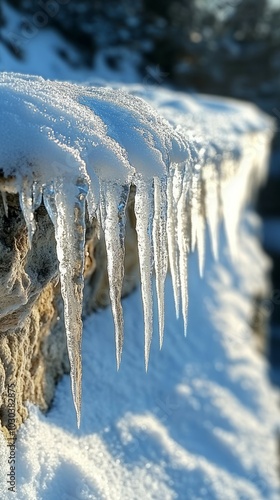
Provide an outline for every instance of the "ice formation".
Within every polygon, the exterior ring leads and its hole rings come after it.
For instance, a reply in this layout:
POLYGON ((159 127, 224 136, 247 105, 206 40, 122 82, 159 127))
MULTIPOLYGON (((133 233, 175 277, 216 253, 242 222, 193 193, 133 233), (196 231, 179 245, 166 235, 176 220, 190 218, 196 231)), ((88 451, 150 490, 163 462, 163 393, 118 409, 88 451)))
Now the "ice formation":
POLYGON ((197 248, 199 256, 199 272, 203 273, 204 262, 206 221, 209 227, 214 257, 218 257, 218 223, 222 214, 233 257, 237 254, 237 227, 239 214, 251 188, 250 180, 260 181, 265 171, 266 157, 273 127, 269 119, 249 104, 240 104, 233 101, 186 95, 163 89, 158 93, 156 88, 130 87, 122 90, 48 81, 38 77, 0 73, 0 99, 1 105, 0 128, 0 166, 2 178, 2 198, 7 213, 5 192, 18 192, 21 206, 27 227, 30 246, 36 227, 34 213, 43 201, 55 228, 67 341, 71 370, 72 392, 79 425, 81 397, 81 353, 83 277, 85 229, 85 210, 92 217, 98 217, 104 234, 108 260, 108 275, 115 330, 117 367, 120 363, 123 344, 123 320, 121 297, 124 268, 124 246, 126 205, 131 185, 136 186, 135 209, 145 331, 145 364, 147 369, 153 328, 153 307, 152 274, 154 269, 158 309, 160 346, 163 342, 164 322, 164 284, 169 260, 177 315, 182 311, 186 333, 188 304, 188 253, 197 248))

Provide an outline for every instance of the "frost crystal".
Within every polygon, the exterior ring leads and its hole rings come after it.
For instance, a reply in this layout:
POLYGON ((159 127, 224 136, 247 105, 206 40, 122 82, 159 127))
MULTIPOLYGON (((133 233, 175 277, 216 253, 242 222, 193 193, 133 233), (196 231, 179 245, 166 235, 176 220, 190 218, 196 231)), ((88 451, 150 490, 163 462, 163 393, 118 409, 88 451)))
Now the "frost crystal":
POLYGON ((107 253, 109 288, 115 327, 117 368, 121 361, 124 333, 121 298, 124 273, 126 206, 131 186, 136 187, 135 210, 145 331, 145 365, 147 370, 153 330, 153 306, 152 275, 155 271, 156 292, 158 309, 160 348, 163 344, 164 324, 164 285, 169 261, 177 317, 182 310, 186 334, 188 309, 188 253, 197 249, 199 258, 199 273, 203 274, 205 255, 205 228, 208 223, 214 257, 218 258, 218 224, 222 214, 232 256, 237 256, 237 234, 239 214, 250 193, 252 172, 256 183, 260 183, 264 175, 269 143, 273 130, 271 121, 251 105, 217 98, 193 97, 163 89, 131 86, 123 90, 80 86, 67 83, 46 81, 41 78, 0 72, 0 95, 1 105, 0 128, 1 145, 0 149, 1 193, 6 214, 8 218, 7 192, 18 193, 27 228, 29 245, 36 230, 34 213, 43 201, 54 225, 62 295, 64 303, 64 316, 71 373, 72 391, 79 426, 81 399, 81 357, 83 281, 86 208, 90 218, 97 217, 104 234, 107 253))

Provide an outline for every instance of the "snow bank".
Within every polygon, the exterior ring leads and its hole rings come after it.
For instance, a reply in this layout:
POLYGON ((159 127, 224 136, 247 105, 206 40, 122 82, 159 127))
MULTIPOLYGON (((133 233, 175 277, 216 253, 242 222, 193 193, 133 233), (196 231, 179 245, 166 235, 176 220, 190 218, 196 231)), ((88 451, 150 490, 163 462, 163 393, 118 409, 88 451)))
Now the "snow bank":
POLYGON ((108 274, 116 337, 117 366, 119 367, 123 345, 123 320, 121 300, 123 273, 125 212, 130 186, 136 185, 135 209, 144 317, 145 345, 145 363, 147 369, 153 329, 153 309, 152 270, 155 269, 159 322, 160 346, 163 342, 164 320, 164 286, 169 258, 177 317, 181 306, 185 332, 187 328, 188 296, 187 272, 189 251, 198 248, 200 273, 203 273, 205 254, 205 222, 209 222, 214 256, 218 255, 218 222, 222 211, 232 254, 237 255, 237 229, 240 212, 247 198, 252 176, 257 183, 263 177, 272 129, 271 121, 252 106, 228 101, 192 97, 168 91, 157 92, 153 89, 133 88, 128 91, 49 81, 36 77, 2 73, 0 77, 0 99, 2 107, 0 121, 0 167, 2 175, 2 191, 19 193, 22 210, 27 224, 30 246, 36 226, 34 214, 42 199, 55 226, 62 295, 64 302, 67 341, 71 370, 73 396, 79 424, 81 400, 81 355, 83 274, 86 208, 91 217, 97 217, 104 232, 108 259, 108 274))

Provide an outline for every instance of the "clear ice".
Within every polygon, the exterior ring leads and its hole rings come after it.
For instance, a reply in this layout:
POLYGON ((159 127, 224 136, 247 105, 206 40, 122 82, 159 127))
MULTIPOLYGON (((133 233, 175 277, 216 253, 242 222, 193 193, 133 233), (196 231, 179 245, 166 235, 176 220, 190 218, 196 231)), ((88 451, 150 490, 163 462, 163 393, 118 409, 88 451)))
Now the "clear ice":
POLYGON ((78 179, 75 185, 66 188, 65 183, 66 179, 58 179, 56 182, 46 186, 43 194, 44 202, 50 217, 54 225, 57 248, 57 254, 59 265, 61 292, 64 303, 64 318, 70 367, 71 380, 73 399, 76 411, 78 428, 80 425, 81 403, 81 390, 82 368, 81 358, 83 294, 84 278, 83 279, 84 265, 85 230, 85 217, 86 197, 88 190, 88 185, 84 179, 78 179), (66 191, 70 197, 66 196, 66 191))

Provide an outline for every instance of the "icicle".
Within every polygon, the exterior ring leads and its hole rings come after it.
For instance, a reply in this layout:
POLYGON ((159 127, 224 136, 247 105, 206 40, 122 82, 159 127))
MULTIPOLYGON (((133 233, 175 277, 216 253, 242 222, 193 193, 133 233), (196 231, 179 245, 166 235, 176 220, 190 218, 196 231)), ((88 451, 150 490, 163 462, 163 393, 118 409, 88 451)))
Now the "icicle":
POLYGON ((164 332, 164 287, 167 271, 167 246, 166 223, 167 204, 166 195, 166 180, 164 179, 154 178, 154 208, 153 231, 153 238, 154 256, 155 268, 156 284, 159 320, 159 327, 160 349, 162 349, 164 332))
POLYGON ((97 236, 98 240, 100 240, 101 234, 101 226, 102 228, 101 218, 100 207, 98 207, 96 211, 97 227, 97 236))
POLYGON ((195 172, 193 172, 191 186, 191 196, 190 200, 191 206, 191 249, 193 253, 194 251, 196 246, 197 240, 197 235, 198 213, 198 201, 197 197, 198 185, 198 178, 195 172))
POLYGON ((34 217, 33 204, 33 189, 32 184, 29 180, 25 178, 22 182, 21 186, 19 190, 19 199, 21 208, 26 224, 28 232, 28 243, 30 249, 32 244, 32 239, 36 229, 36 225, 34 217))
POLYGON ((42 186, 38 181, 34 181, 32 185, 32 209, 34 213, 40 206, 42 202, 42 186))
POLYGON ((219 216, 220 209, 219 204, 219 177, 216 166, 213 163, 206 165, 204 169, 203 169, 205 197, 205 205, 206 217, 210 233, 211 241, 211 245, 214 258, 216 261, 218 258, 218 238, 219 216))
POLYGON ((199 266, 199 271, 200 277, 203 277, 204 272, 205 256, 205 214, 203 186, 201 176, 198 180, 196 197, 197 199, 197 225, 196 232, 197 246, 199 266))
MULTIPOLYGON (((90 222, 97 218, 97 213, 99 205, 100 199, 99 201, 100 189, 100 184, 98 176, 92 171, 91 167, 87 164, 87 167, 90 173, 87 179, 89 186, 86 203, 87 211, 90 222)), ((100 225, 98 225, 98 230, 100 230, 100 225)), ((100 239, 100 233, 97 238, 100 239)), ((87 162, 90 160, 87 157, 87 162)), ((100 218, 99 221, 100 223, 100 218)))
POLYGON ((144 312, 145 342, 145 365, 147 371, 148 365, 151 342, 152 338, 153 324, 153 308, 152 285, 152 249, 151 236, 152 204, 153 197, 151 183, 140 178, 136 182, 135 208, 136 222, 136 228, 138 240, 138 246, 141 282, 143 308, 144 312))
POLYGON ((179 200, 182 193, 183 187, 183 182, 185 169, 183 164, 178 165, 174 168, 173 181, 173 192, 174 206, 176 211, 177 204, 179 200))
POLYGON ((119 221, 118 219, 119 226, 119 230, 120 242, 122 250, 125 251, 125 241, 126 219, 126 210, 128 198, 129 196, 130 186, 127 185, 122 187, 118 205, 118 213, 119 221))
POLYGON ((58 180, 53 184, 47 185, 44 190, 44 202, 50 217, 54 225, 57 248, 57 254, 59 265, 61 288, 61 292, 64 303, 64 317, 70 366, 71 381, 73 398, 77 416, 77 423, 79 428, 80 422, 81 400, 81 387, 82 367, 81 363, 82 315, 83 292, 84 278, 83 280, 84 262, 85 229, 85 204, 88 186, 84 179, 79 178, 75 185, 63 179, 58 180))
POLYGON ((170 169, 170 174, 167 179, 167 232, 168 252, 170 268, 171 275, 172 281, 176 315, 177 319, 179 316, 179 308, 180 300, 179 296, 180 292, 180 286, 179 269, 178 260, 177 241, 176 226, 177 222, 176 211, 174 204, 173 193, 173 169, 170 169))
POLYGON ((184 332, 186 336, 187 330, 188 304, 188 254, 190 250, 190 218, 191 214, 188 210, 190 193, 189 192, 190 184, 188 168, 186 167, 182 185, 183 185, 182 193, 179 200, 178 207, 177 224, 179 255, 179 263, 181 287, 181 293, 182 311, 184 323, 184 332))
POLYGON ((4 210, 6 217, 8 217, 8 209, 7 196, 6 192, 1 190, 2 202, 3 202, 4 210))
POLYGON ((101 183, 101 218, 102 226, 104 231, 107 254, 107 265, 109 284, 109 289, 115 328, 116 353, 117 365, 117 369, 119 369, 123 346, 123 313, 121 303, 121 297, 124 274, 124 264, 125 248, 124 244, 125 228, 125 213, 129 190, 128 186, 124 187, 118 185, 114 183, 101 183))
MULTIPOLYGON (((233 204, 237 198, 239 198, 242 191, 244 182, 244 178, 240 176, 240 172, 236 173, 235 170, 236 166, 233 158, 229 157, 221 165, 221 180, 220 185, 221 197, 222 211, 226 236, 231 257, 234 261, 238 256, 238 239, 237 230, 239 206, 236 206, 234 210, 232 208, 233 204)), ((239 171, 241 168, 241 159, 238 159, 240 164, 239 167, 239 171)))

